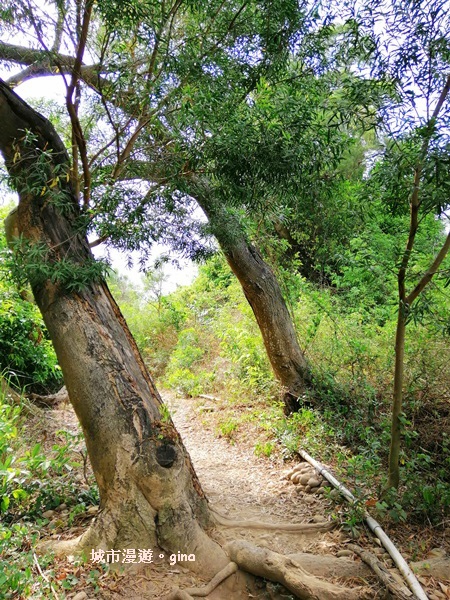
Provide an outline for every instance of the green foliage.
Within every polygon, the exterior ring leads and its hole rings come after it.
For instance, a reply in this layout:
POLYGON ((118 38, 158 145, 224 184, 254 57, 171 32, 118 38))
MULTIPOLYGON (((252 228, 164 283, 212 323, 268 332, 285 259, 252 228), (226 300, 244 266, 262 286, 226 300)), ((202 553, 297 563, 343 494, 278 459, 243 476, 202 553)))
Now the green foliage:
POLYGON ((111 272, 108 279, 108 284, 126 319, 140 350, 147 362, 153 375, 159 378, 164 371, 172 352, 177 343, 177 334, 183 327, 186 319, 187 309, 175 295, 152 298, 142 288, 135 285, 128 279, 111 272))
POLYGON ((62 290, 70 293, 83 291, 92 283, 105 279, 110 269, 108 262, 86 258, 83 262, 77 262, 70 258, 57 256, 53 250, 43 243, 34 243, 23 239, 19 239, 13 243, 13 251, 5 255, 4 260, 5 266, 20 287, 30 283, 32 287, 41 285, 48 281, 59 285, 62 290))
MULTIPOLYGON (((218 255, 204 265, 193 284, 161 299, 160 320, 169 319, 175 305, 180 319, 168 335, 175 336, 163 378, 165 384, 188 395, 215 394, 223 399, 222 410, 213 428, 219 435, 236 442, 250 426, 258 429, 255 454, 268 457, 279 451, 286 459, 294 457, 301 446, 326 461, 337 460, 341 477, 362 502, 379 496, 382 485, 390 433, 391 377, 393 362, 392 340, 395 329, 395 306, 389 304, 389 274, 383 282, 362 277, 364 260, 356 257, 349 260, 336 288, 319 288, 290 273, 287 281, 301 346, 305 348, 313 368, 314 386, 305 399, 313 405, 287 418, 282 413, 278 390, 270 369, 259 332, 240 288, 230 276, 225 260, 218 255), (386 298, 380 291, 380 286, 386 286, 386 298)), ((447 365, 450 358, 447 341, 439 327, 430 327, 429 314, 422 320, 411 321, 412 333, 406 347, 405 365, 407 382, 405 412, 410 418, 402 418, 405 446, 402 456, 403 486, 398 497, 389 496, 379 501, 376 510, 382 518, 397 522, 403 519, 440 521, 448 509, 450 482, 448 478, 450 454, 446 426, 441 426, 442 418, 448 418, 440 397, 450 384, 447 365)), ((376 220, 373 229, 369 223, 359 239, 383 262, 383 254, 391 259, 404 219, 396 215, 388 229, 388 218, 376 220)), ((442 234, 439 223, 430 218, 419 245, 418 264, 425 260, 442 234)), ((449 302, 440 283, 429 295, 443 316, 449 302)), ((358 528, 359 515, 354 512, 339 517, 352 529, 358 528)), ((143 327, 140 336, 144 341, 147 335, 143 327)), ((154 350, 146 347, 150 360, 154 350)), ((356 251, 360 246, 354 245, 348 252, 356 251)))
POLYGON ((167 385, 176 389, 182 393, 189 396, 195 396, 203 392, 204 378, 199 374, 192 371, 196 363, 199 363, 205 354, 205 349, 200 346, 200 342, 198 334, 193 327, 180 331, 177 344, 171 355, 169 363, 165 374, 167 385))
POLYGON ((258 442, 255 444, 254 453, 258 456, 264 456, 268 458, 272 455, 273 451, 274 451, 275 445, 273 442, 266 442, 264 443, 258 442))
MULTIPOLYGON (((51 205, 57 209, 54 218, 59 213, 70 219, 75 228, 84 233, 83 221, 80 217, 78 207, 70 186, 69 162, 62 149, 59 154, 46 144, 43 148, 39 136, 29 131, 24 131, 24 137, 14 146, 15 152, 9 171, 9 186, 24 195, 30 194, 38 203, 51 205)), ((4 251, 3 262, 6 268, 21 287, 29 283, 32 287, 41 285, 47 280, 60 285, 62 290, 69 292, 78 292, 84 290, 91 283, 105 278, 110 265, 103 261, 96 261, 87 255, 81 259, 68 256, 59 245, 51 246, 46 242, 26 240, 21 237, 11 241, 12 251, 4 251)))
POLYGON ((166 383, 170 387, 189 397, 194 397, 202 393, 203 391, 202 383, 199 376, 192 373, 189 369, 183 368, 172 368, 167 375, 166 383))
POLYGON ((242 381, 248 387, 258 393, 268 392, 271 387, 271 372, 267 357, 258 335, 254 328, 248 329, 240 329, 235 323, 227 322, 228 326, 221 331, 220 335, 222 352, 224 357, 230 359, 235 366, 236 377, 242 381))
POLYGON ((0 293, 2 301, 0 308, 0 367, 3 373, 7 375, 11 382, 19 387, 28 386, 35 390, 55 389, 62 384, 62 375, 56 361, 56 356, 41 319, 40 314, 35 305, 23 300, 15 290, 5 290, 0 288, 0 293))
POLYGON ((219 422, 217 429, 220 436, 226 438, 231 441, 233 440, 233 435, 238 428, 238 423, 233 419, 229 418, 229 419, 219 422))
MULTIPOLYGON (((38 534, 30 524, 22 525, 17 523, 10 526, 0 525, 0 597, 7 599, 19 597, 31 597, 38 586, 42 593, 50 593, 50 586, 44 577, 34 574, 35 567, 32 547, 37 543, 38 534)), ((52 556, 40 557, 40 565, 44 567, 50 564, 52 556)))
POLYGON ((69 185, 69 164, 64 155, 59 155, 47 144, 43 147, 38 135, 26 129, 22 139, 14 145, 15 154, 12 161, 15 168, 10 169, 9 182, 10 187, 20 193, 26 193, 53 205, 62 213, 68 216, 73 216, 77 211, 77 206, 73 199, 69 185))
POLYGON ((298 451, 299 448, 307 449, 313 453, 319 451, 322 453, 328 442, 331 449, 335 434, 332 426, 323 421, 318 413, 312 409, 302 408, 299 412, 294 413, 287 418, 285 418, 275 424, 274 429, 275 436, 281 443, 283 450, 283 455, 287 458, 294 456, 298 451))
POLYGON ((193 364, 201 359, 204 353, 203 349, 199 347, 199 338, 197 332, 192 328, 182 330, 179 334, 178 342, 171 356, 171 360, 169 366, 169 371, 174 368, 183 368, 187 369, 193 366, 193 364))
MULTIPOLYGON (((0 280, 0 371, 7 376, 11 383, 19 387, 25 386, 37 392, 54 391, 62 385, 62 374, 57 362, 56 356, 52 345, 38 309, 35 304, 23 298, 31 298, 31 294, 22 286, 18 288, 10 279, 9 274, 0 280)), ((7 251, 3 231, 3 225, 0 220, 0 271, 6 272, 8 264, 7 251)), ((0 217, 6 216, 8 209, 4 208, 0 213, 0 217)))
MULTIPOLYGON (((70 590, 78 580, 73 573, 62 579, 55 579, 55 572, 48 570, 55 566, 55 558, 49 554, 39 556, 39 566, 48 575, 44 578, 36 568, 35 546, 40 536, 40 530, 49 522, 41 514, 47 510, 56 509, 64 502, 69 511, 68 521, 70 525, 78 514, 83 514, 89 504, 98 504, 98 491, 91 475, 89 479, 90 486, 85 490, 72 476, 77 466, 76 454, 86 456, 86 451, 81 448, 82 436, 65 431, 56 432, 60 443, 54 444, 51 451, 45 451, 42 444, 28 439, 29 415, 25 418, 25 400, 20 406, 11 404, 4 394, 0 394, 0 594, 0 598, 48 598, 51 593, 49 579, 57 590, 70 590)), ((51 526, 58 529, 64 525, 62 515, 55 513, 62 518, 52 521, 51 526)))

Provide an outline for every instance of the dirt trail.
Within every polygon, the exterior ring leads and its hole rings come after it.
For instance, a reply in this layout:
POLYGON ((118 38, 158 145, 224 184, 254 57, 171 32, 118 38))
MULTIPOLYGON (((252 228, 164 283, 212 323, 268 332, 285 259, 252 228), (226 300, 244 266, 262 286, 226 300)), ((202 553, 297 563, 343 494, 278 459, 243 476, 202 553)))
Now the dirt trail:
MULTIPOLYGON (((286 468, 281 460, 269 460, 256 457, 252 446, 243 444, 235 445, 223 438, 216 437, 213 432, 202 427, 201 416, 193 399, 181 399, 173 395, 165 399, 171 409, 175 424, 190 454, 203 488, 213 508, 231 520, 257 520, 273 524, 284 523, 288 524, 326 520, 325 502, 317 496, 299 494, 296 487, 282 477, 282 473, 286 468)), ((241 538, 284 554, 299 552, 329 552, 332 547, 342 543, 342 534, 335 531, 324 533, 286 533, 272 530, 218 527, 222 541, 241 538)))
MULTIPOLYGON (((202 408, 200 400, 182 398, 167 392, 164 399, 170 408, 173 419, 191 456, 202 486, 213 510, 234 521, 260 521, 272 525, 330 521, 329 514, 337 508, 322 496, 305 493, 282 476, 287 467, 280 458, 260 458, 255 455, 253 434, 245 441, 245 436, 240 436, 239 444, 217 436, 216 422, 220 420, 220 404, 207 401, 202 408)), ((170 565, 167 560, 156 560, 150 565, 135 564, 124 573, 116 573, 99 581, 100 587, 96 589, 82 581, 66 597, 70 600, 80 592, 86 593, 85 599, 119 600, 126 597, 130 600, 159 600, 177 587, 183 589, 205 585, 205 581, 178 563, 170 565)), ((348 561, 353 578, 355 565, 354 558, 346 547, 349 537, 337 527, 333 531, 300 533, 261 528, 218 526, 211 534, 222 544, 235 539, 240 539, 285 555, 306 552, 314 555, 312 567, 317 576, 327 572, 326 581, 334 577, 326 558, 317 555, 349 556, 348 561)), ((34 435, 43 440, 47 450, 56 442, 55 433, 61 428, 76 434, 79 428, 75 414, 69 406, 63 404, 35 418, 34 435)), ((293 596, 276 584, 269 583, 251 596, 260 600, 293 600, 293 596)), ((72 538, 86 530, 87 521, 85 516, 80 524, 62 529, 62 537, 72 538)), ((435 600, 442 597, 433 578, 427 577, 426 583, 431 582, 433 592, 429 598, 435 600)), ((381 548, 377 548, 373 540, 360 538, 360 543, 371 548, 380 557, 381 548)), ((212 600, 229 600, 229 596, 221 597, 219 589, 208 597, 212 600)), ((82 487, 86 487, 81 470, 75 477, 82 487)), ((70 570, 71 564, 61 562, 56 566, 61 570, 70 570)), ((373 581, 367 570, 358 577, 373 581)), ((362 579, 353 579, 354 585, 361 584, 362 579)), ((59 532, 50 537, 61 538, 59 532)), ((346 580, 346 585, 352 585, 352 580, 346 580)))
MULTIPOLYGON (((270 525, 304 523, 326 521, 330 506, 328 501, 321 497, 300 492, 298 487, 282 477, 287 467, 280 458, 258 458, 254 452, 254 441, 235 444, 224 438, 217 437, 213 424, 211 429, 201 421, 214 421, 214 416, 206 418, 198 400, 182 398, 170 393, 165 393, 165 400, 169 407, 176 426, 190 454, 201 483, 213 509, 232 521, 261 521, 270 525)), ((125 597, 131 600, 158 600, 177 587, 184 589, 203 585, 207 582, 179 564, 169 565, 167 560, 156 560, 150 565, 134 565, 122 574, 118 573, 114 581, 109 576, 98 591, 83 587, 87 594, 86 599, 118 600, 125 597)), ((342 549, 347 537, 337 529, 326 532, 286 532, 262 528, 226 527, 218 525, 211 533, 219 543, 224 544, 230 540, 241 539, 284 555, 305 552, 315 554, 333 554, 342 549)), ((261 584, 261 588, 247 597, 262 600, 293 600, 294 596, 277 584, 261 584)), ((53 429, 63 428, 78 431, 77 421, 72 409, 67 406, 60 406, 52 412, 53 429)), ((230 600, 229 595, 221 595, 220 587, 209 596, 210 600, 230 600)), ((64 537, 74 537, 75 530, 71 528, 64 537)), ((80 587, 66 597, 74 598, 80 587)), ((85 523, 76 534, 80 533, 87 527, 85 523)), ((212 407, 215 411, 220 411, 220 407, 212 407)))

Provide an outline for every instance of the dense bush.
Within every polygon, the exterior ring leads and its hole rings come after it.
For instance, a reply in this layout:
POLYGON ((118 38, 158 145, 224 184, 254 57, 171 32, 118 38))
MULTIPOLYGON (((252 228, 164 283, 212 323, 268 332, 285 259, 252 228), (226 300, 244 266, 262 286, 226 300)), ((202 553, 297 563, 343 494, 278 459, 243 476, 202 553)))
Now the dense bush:
MULTIPOLYGON (((30 415, 26 408, 26 400, 19 406, 7 394, 0 392, 0 598, 48 598, 50 593, 49 579, 36 570, 34 550, 42 529, 48 522, 46 511, 66 506, 68 525, 72 524, 77 515, 84 514, 90 504, 98 504, 98 490, 92 475, 86 474, 86 485, 80 486, 78 471, 83 457, 83 468, 86 452, 81 435, 64 430, 56 431, 56 443, 52 444, 51 449, 36 441, 36 433, 43 425, 35 421, 34 427, 30 428, 30 415)), ((44 569, 55 563, 51 555, 39 556, 40 567, 44 569)), ((55 581, 53 573, 53 586, 60 585, 65 591, 70 580, 55 581)), ((51 527, 64 527, 64 516, 59 513, 59 518, 51 527)))
POLYGON ((9 277, 8 267, 9 255, 3 233, 3 220, 7 213, 7 209, 2 209, 0 213, 0 360, 0 372, 7 376, 11 383, 22 388, 26 386, 29 390, 44 393, 54 391, 62 386, 62 375, 57 362, 56 356, 37 306, 31 300, 31 293, 22 289, 20 294, 15 284, 9 277))
POLYGON ((48 337, 37 307, 29 302, 25 301, 15 292, 11 290, 0 289, 2 300, 0 307, 0 370, 9 378, 11 382, 21 387, 26 387, 34 391, 53 391, 62 385, 62 377, 53 347, 48 337))

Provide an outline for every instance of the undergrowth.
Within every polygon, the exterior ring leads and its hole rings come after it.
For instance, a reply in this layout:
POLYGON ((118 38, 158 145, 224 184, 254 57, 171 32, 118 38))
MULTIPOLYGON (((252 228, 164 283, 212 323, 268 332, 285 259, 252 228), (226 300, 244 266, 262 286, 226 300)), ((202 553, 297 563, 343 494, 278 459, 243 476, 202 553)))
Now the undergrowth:
MULTIPOLYGON (((448 404, 450 385, 447 367, 450 357, 447 340, 441 331, 420 322, 409 324, 405 362, 407 387, 404 400, 402 455, 402 484, 398 493, 384 491, 390 433, 395 306, 389 303, 355 302, 355 288, 351 289, 350 298, 334 289, 319 289, 297 276, 290 275, 288 294, 300 342, 313 366, 314 384, 305 407, 288 418, 282 414, 281 391, 273 376, 254 317, 238 283, 232 278, 224 260, 218 255, 200 269, 200 274, 193 284, 165 297, 157 311, 148 304, 139 308, 146 313, 145 321, 148 331, 160 331, 163 323, 170 323, 165 364, 159 364, 160 384, 187 396, 218 395, 221 402, 202 419, 220 436, 234 443, 238 439, 252 437, 256 456, 282 455, 286 460, 297 457, 298 448, 303 448, 321 460, 332 464, 358 497, 372 505, 380 518, 398 521, 441 523, 450 509, 450 411, 448 404)), ((152 351, 141 332, 138 342, 152 365, 152 351)), ((128 305, 131 318, 136 309, 128 305)))
POLYGON ((61 597, 76 584, 76 577, 62 574, 59 579, 54 577, 55 561, 51 554, 37 557, 35 551, 36 544, 42 536, 61 533, 72 525, 85 514, 89 506, 98 504, 98 491, 92 476, 87 471, 86 452, 81 435, 63 429, 54 433, 56 442, 49 448, 33 439, 40 428, 38 422, 30 435, 29 423, 37 408, 28 406, 24 398, 19 406, 6 390, 8 386, 2 385, 5 390, 0 396, 0 598, 45 598, 54 596, 48 580, 56 587, 61 597))

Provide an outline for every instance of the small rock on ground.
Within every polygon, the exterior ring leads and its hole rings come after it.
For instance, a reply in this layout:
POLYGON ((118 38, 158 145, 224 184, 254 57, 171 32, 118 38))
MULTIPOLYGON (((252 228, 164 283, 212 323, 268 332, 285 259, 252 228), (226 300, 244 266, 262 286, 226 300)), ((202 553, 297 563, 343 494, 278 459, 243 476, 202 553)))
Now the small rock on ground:
POLYGON ((87 595, 86 592, 82 591, 80 592, 79 592, 71 599, 74 600, 85 600, 87 599, 87 595))

